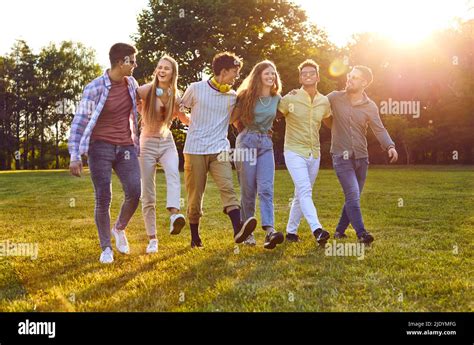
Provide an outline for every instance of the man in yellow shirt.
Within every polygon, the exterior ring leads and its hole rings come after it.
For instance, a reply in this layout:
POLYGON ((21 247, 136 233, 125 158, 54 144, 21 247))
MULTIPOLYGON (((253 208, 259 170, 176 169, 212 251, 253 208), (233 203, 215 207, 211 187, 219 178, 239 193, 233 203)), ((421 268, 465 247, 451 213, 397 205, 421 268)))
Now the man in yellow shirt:
POLYGON ((290 93, 283 97, 277 110, 285 117, 286 125, 284 148, 284 155, 287 168, 295 185, 295 191, 286 231, 286 240, 292 242, 299 241, 297 230, 302 217, 306 219, 315 237, 318 244, 324 246, 330 235, 322 226, 317 215, 317 211, 312 199, 312 189, 319 170, 320 162, 320 149, 319 132, 322 120, 331 116, 330 104, 328 98, 318 92, 317 87, 319 80, 319 65, 312 60, 307 60, 298 66, 301 89, 290 93))

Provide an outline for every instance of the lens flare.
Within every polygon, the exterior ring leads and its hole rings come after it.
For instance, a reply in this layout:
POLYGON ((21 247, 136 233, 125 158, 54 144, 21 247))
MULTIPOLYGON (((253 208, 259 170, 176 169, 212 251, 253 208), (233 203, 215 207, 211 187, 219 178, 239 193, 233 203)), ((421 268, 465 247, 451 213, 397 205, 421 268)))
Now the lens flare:
POLYGON ((344 63, 342 59, 336 59, 331 63, 329 67, 329 71, 330 75, 334 77, 338 77, 343 75, 347 73, 349 69, 347 65, 345 64, 344 63))

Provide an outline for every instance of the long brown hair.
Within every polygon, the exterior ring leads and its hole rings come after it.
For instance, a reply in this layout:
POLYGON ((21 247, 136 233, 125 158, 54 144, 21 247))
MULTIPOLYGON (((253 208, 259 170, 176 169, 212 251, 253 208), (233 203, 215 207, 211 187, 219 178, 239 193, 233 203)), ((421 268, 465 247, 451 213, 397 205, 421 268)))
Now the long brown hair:
POLYGON ((275 71, 275 79, 270 91, 271 96, 281 93, 281 81, 278 72, 274 63, 268 60, 264 60, 256 64, 249 75, 245 79, 237 90, 238 101, 241 113, 241 120, 244 125, 252 123, 255 117, 254 110, 257 99, 262 89, 262 85, 261 76, 263 71, 269 67, 272 67, 275 71))
POLYGON ((161 109, 161 113, 157 114, 156 107, 156 98, 157 100, 156 90, 159 86, 159 80, 156 73, 154 74, 151 87, 144 101, 144 110, 143 119, 148 129, 153 130, 159 129, 158 125, 162 120, 162 126, 168 126, 171 121, 174 111, 177 92, 178 68, 177 62, 169 55, 164 55, 158 61, 165 60, 171 63, 172 67, 172 75, 170 83, 170 91, 171 89, 170 101, 165 105, 165 109, 161 109))

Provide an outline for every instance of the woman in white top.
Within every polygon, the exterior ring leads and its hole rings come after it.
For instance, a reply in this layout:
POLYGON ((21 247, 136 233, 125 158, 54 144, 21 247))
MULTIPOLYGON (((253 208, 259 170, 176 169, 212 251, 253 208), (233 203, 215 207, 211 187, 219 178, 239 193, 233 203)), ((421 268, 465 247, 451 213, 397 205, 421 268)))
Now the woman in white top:
POLYGON ((167 202, 166 207, 170 214, 170 234, 179 234, 185 223, 185 218, 180 212, 180 194, 181 190, 179 168, 179 157, 170 128, 173 118, 179 114, 177 110, 179 102, 177 94, 178 64, 172 57, 165 55, 159 61, 154 73, 153 79, 150 83, 140 86, 137 92, 143 103, 138 107, 141 116, 140 154, 139 158, 141 174, 142 202, 142 209, 146 230, 150 240, 146 252, 155 253, 158 249, 158 241, 156 235, 156 188, 155 179, 157 162, 164 168, 167 186, 167 202))

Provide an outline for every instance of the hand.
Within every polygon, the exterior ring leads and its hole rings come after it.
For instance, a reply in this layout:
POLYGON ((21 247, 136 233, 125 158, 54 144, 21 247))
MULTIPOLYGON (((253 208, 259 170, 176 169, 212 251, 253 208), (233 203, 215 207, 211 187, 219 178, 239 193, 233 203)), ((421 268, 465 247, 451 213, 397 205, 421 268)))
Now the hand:
POLYGON ((71 161, 70 164, 70 173, 74 176, 81 177, 82 167, 82 162, 80 161, 71 161))
POLYGON ((388 155, 390 159, 391 157, 390 163, 393 163, 397 161, 398 159, 398 154, 395 148, 393 147, 388 150, 388 155))
POLYGON ((288 95, 296 95, 297 93, 297 89, 294 89, 289 92, 288 91, 288 95))
POLYGON ((141 99, 137 99, 137 109, 138 113, 142 114, 143 108, 143 101, 141 99))

